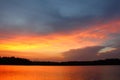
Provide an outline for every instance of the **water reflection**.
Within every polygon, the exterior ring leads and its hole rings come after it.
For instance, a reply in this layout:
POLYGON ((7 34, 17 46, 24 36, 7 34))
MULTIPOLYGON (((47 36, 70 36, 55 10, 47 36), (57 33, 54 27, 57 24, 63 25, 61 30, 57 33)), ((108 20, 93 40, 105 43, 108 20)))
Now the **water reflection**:
POLYGON ((90 66, 92 67, 88 66, 0 66, 0 80, 120 80, 120 73, 119 71, 120 67, 118 66, 90 66))

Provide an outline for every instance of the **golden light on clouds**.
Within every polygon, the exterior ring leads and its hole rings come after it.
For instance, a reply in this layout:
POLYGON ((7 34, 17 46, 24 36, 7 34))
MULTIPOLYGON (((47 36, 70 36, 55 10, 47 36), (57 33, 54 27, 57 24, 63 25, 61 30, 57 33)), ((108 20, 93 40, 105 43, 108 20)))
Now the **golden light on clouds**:
POLYGON ((0 50, 13 51, 26 53, 29 53, 29 55, 34 55, 32 54, 37 53, 37 56, 39 56, 39 54, 44 53, 46 55, 53 55, 57 56, 62 52, 72 49, 83 48, 88 46, 92 46, 101 45, 104 41, 109 39, 110 37, 109 38, 108 34, 113 33, 118 33, 118 32, 120 29, 120 21, 114 21, 104 24, 96 25, 89 27, 91 28, 87 28, 84 30, 77 30, 70 32, 72 33, 66 34, 60 34, 60 33, 45 35, 29 35, 23 34, 25 35, 16 35, 11 38, 4 38, 0 40, 0 50))

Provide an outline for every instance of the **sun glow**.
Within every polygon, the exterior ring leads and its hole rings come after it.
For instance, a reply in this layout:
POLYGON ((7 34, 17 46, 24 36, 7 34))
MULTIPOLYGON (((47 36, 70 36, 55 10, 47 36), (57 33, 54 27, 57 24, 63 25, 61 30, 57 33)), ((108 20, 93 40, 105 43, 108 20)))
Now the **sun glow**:
MULTIPOLYGON (((84 36, 84 34, 80 35, 79 33, 78 35, 71 33, 73 34, 67 35, 58 35, 42 36, 44 37, 38 36, 33 36, 35 37, 28 36, 24 37, 26 36, 21 37, 23 36, 17 36, 14 38, 2 41, 1 42, 0 47, 1 47, 0 49, 3 50, 21 51, 24 51, 27 52, 25 51, 32 52, 30 51, 35 52, 62 52, 68 50, 72 48, 78 48, 87 46, 88 44, 91 45, 96 45, 97 43, 89 41, 84 39, 79 39, 78 41, 78 38, 84 36)), ((85 34, 87 34, 86 32, 85 34)))

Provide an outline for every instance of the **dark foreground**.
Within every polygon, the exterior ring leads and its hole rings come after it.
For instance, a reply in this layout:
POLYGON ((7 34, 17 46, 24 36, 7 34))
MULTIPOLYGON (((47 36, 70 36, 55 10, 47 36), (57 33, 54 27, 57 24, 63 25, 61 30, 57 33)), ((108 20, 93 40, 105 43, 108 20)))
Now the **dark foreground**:
POLYGON ((31 61, 27 59, 22 58, 8 57, 0 57, 0 65, 54 65, 58 66, 56 65, 61 66, 70 66, 74 65, 72 66, 77 65, 82 65, 80 66, 84 65, 82 66, 86 65, 84 66, 91 65, 120 65, 120 59, 107 59, 103 60, 89 61, 75 61, 61 62, 57 62, 43 61, 31 61))

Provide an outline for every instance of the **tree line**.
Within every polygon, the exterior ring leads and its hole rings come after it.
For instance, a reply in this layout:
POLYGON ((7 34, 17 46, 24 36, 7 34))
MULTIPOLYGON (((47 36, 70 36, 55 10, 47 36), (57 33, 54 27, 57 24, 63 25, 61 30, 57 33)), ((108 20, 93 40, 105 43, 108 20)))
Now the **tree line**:
POLYGON ((80 66, 84 65, 82 66, 87 65, 85 66, 90 65, 120 65, 120 59, 115 59, 117 58, 111 59, 98 60, 94 61, 73 61, 59 62, 45 61, 31 61, 28 59, 23 58, 11 57, 0 57, 0 65, 57 65, 55 66, 59 65, 57 66, 63 66, 63 65, 67 66, 82 65, 80 66))

